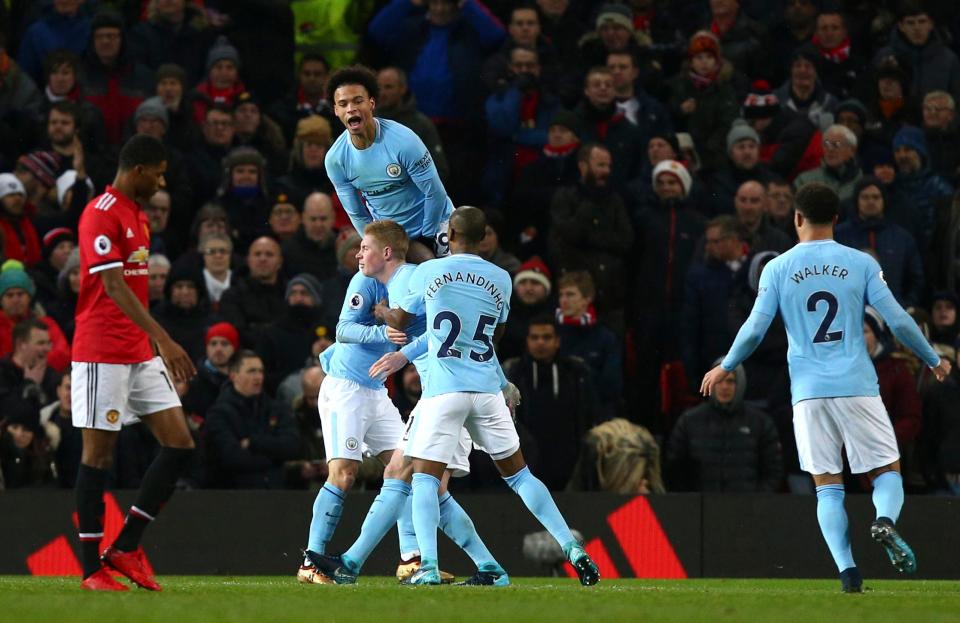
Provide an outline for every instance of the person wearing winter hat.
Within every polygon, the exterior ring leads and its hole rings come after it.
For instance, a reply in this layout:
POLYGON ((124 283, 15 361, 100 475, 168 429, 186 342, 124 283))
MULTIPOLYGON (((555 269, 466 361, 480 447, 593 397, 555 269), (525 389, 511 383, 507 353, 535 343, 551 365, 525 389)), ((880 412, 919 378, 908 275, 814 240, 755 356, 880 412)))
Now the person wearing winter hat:
POLYGON ((37 232, 27 211, 26 190, 18 178, 13 173, 1 173, 0 178, 0 228, 4 241, 4 254, 6 258, 21 261, 28 267, 36 265, 41 259, 41 245, 37 232))
POLYGON ((552 285, 552 273, 546 264, 540 257, 535 255, 522 264, 513 279, 514 288, 511 303, 510 321, 498 346, 498 356, 504 361, 512 357, 519 357, 525 352, 525 348, 529 321, 538 316, 551 315, 557 304, 551 299, 552 285))
MULTIPOLYGON (((330 122, 325 118, 318 115, 311 115, 300 120, 297 125, 286 173, 276 181, 276 186, 283 189, 290 194, 294 204, 301 206, 312 193, 317 192, 328 194, 334 193, 333 186, 328 177, 324 163, 326 155, 332 143, 332 132, 330 122)), ((347 218, 338 214, 338 218, 347 218)))
POLYGON ((168 114, 168 125, 165 137, 168 143, 186 155, 201 139, 200 130, 194 118, 194 111, 192 102, 195 93, 190 92, 189 85, 186 74, 183 68, 176 64, 168 63, 159 66, 156 73, 156 79, 155 96, 160 98, 168 114))
POLYGON ((653 186, 659 196, 664 199, 669 198, 682 200, 688 197, 692 186, 692 178, 685 166, 676 160, 661 160, 652 171, 652 180, 653 186))
POLYGON ((214 403, 222 387, 228 380, 229 363, 234 354, 240 350, 240 338, 237 330, 231 323, 222 321, 211 325, 206 332, 204 342, 205 356, 198 366, 196 376, 190 381, 187 391, 183 397, 183 407, 192 427, 199 429, 204 425, 207 412, 214 403))
POLYGON ((933 342, 947 345, 956 348, 960 347, 958 340, 960 332, 960 298, 955 292, 948 290, 942 290, 934 293, 931 302, 931 333, 930 337, 933 342))
POLYGON ((122 15, 111 8, 102 8, 94 17, 91 24, 90 46, 83 60, 81 72, 83 79, 83 99, 95 105, 102 113, 107 142, 112 146, 120 147, 129 120, 142 100, 151 94, 153 83, 153 72, 135 60, 127 43, 122 15))
POLYGON ((675 119, 682 120, 682 124, 700 147, 700 153, 707 168, 716 168, 725 160, 724 140, 726 131, 738 115, 738 98, 732 82, 734 73, 732 65, 722 58, 718 38, 711 32, 703 30, 695 33, 690 39, 687 52, 688 60, 681 71, 668 82, 671 93, 670 106, 675 119))
POLYGON ((24 185, 28 198, 37 205, 54 185, 57 174, 61 167, 61 156, 55 152, 49 151, 35 151, 18 157, 14 173, 24 185))
POLYGON ((259 151, 251 147, 236 147, 230 151, 223 161, 223 173, 220 190, 220 201, 237 231, 241 248, 258 236, 269 231, 265 224, 269 218, 271 202, 268 197, 266 161, 259 151))
POLYGON ((193 362, 199 361, 203 354, 203 339, 210 320, 209 303, 205 295, 206 290, 203 276, 191 267, 184 265, 174 265, 165 283, 165 298, 150 312, 177 343, 181 344, 193 362))
POLYGON ((310 357, 316 336, 315 330, 318 325, 323 324, 323 286, 316 278, 307 273, 302 273, 292 278, 287 284, 285 294, 285 306, 279 317, 265 327, 257 343, 256 350, 263 360, 266 374, 266 388, 272 395, 287 375, 301 368, 310 357))
POLYGON ((204 123, 206 110, 211 106, 216 105, 233 107, 238 96, 247 90, 244 84, 239 78, 240 62, 240 56, 238 50, 229 41, 225 35, 219 35, 207 54, 206 63, 207 78, 194 90, 196 98, 193 103, 194 120, 199 124, 204 123))
POLYGON ((49 365, 58 372, 65 370, 70 364, 70 345, 56 321, 49 316, 39 317, 33 307, 36 291, 35 283, 23 268, 10 266, 4 269, 0 275, 0 358, 12 352, 14 327, 23 320, 35 319, 47 326, 52 347, 47 360, 49 365))
POLYGON ((134 114, 134 124, 137 134, 148 134, 159 140, 162 140, 170 124, 169 113, 160 96, 155 96, 146 99, 138 106, 134 114))
POLYGON ((43 238, 43 260, 31 271, 31 275, 37 287, 37 300, 45 306, 59 297, 59 291, 57 285, 58 276, 76 245, 76 236, 71 229, 63 227, 51 229, 43 238))
POLYGON ((68 343, 72 343, 75 329, 76 304, 78 300, 80 280, 80 269, 79 248, 74 247, 57 277, 55 282, 56 288, 56 298, 43 303, 45 311, 57 324, 61 329, 68 343))
POLYGON ((790 77, 775 93, 783 106, 799 114, 807 116, 816 127, 824 129, 833 122, 833 113, 838 103, 836 96, 826 90, 819 80, 819 66, 823 60, 817 47, 812 43, 807 43, 797 48, 791 55, 790 77))
POLYGON ((932 239, 936 220, 937 206, 942 202, 947 201, 954 191, 953 185, 933 171, 929 162, 929 155, 924 134, 920 128, 905 125, 897 132, 892 143, 896 168, 896 177, 892 186, 892 192, 908 197, 920 222, 918 244, 919 249, 927 249, 932 239))

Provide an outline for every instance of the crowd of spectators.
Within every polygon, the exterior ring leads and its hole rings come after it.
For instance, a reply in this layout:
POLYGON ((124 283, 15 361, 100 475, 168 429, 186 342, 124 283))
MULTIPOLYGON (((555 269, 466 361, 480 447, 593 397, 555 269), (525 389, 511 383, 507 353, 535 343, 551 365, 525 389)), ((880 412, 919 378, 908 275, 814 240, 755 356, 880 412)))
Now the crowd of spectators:
MULTIPOLYGON (((454 204, 483 206, 489 223, 481 254, 514 275, 511 318, 498 352, 506 374, 524 393, 516 416, 528 461, 552 489, 603 489, 622 492, 703 491, 810 491, 794 452, 784 327, 778 320, 754 355, 705 402, 693 391, 749 313, 765 263, 794 246, 793 195, 814 180, 837 190, 843 211, 835 239, 877 256, 889 287, 945 357, 956 360, 960 274, 960 122, 960 18, 949 1, 887 0, 534 0, 14 0, 0 4, 0 476, 5 487, 73 486, 81 443, 70 414, 70 353, 78 286, 77 222, 85 204, 112 181, 119 147, 133 134, 155 135, 169 147, 166 186, 144 206, 152 232, 149 264, 151 313, 197 362, 198 377, 177 388, 200 449, 184 487, 318 487, 327 475, 315 395, 323 377, 316 356, 330 345, 360 244, 324 171, 325 153, 343 130, 326 95, 327 76, 339 67, 361 61, 379 72, 375 114, 411 127, 429 149, 454 204)), ((941 385, 896 344, 881 318, 869 311, 863 328, 902 453, 907 491, 960 493, 960 375, 941 385)), ((122 432, 112 486, 136 487, 155 448, 141 425, 122 432)), ((422 389, 410 366, 388 382, 392 396, 406 418, 422 389)), ((479 457, 470 478, 454 487, 485 488, 499 480, 479 457)), ((359 479, 375 486, 381 470, 368 460, 359 479)), ((851 475, 848 487, 868 487, 851 475)))

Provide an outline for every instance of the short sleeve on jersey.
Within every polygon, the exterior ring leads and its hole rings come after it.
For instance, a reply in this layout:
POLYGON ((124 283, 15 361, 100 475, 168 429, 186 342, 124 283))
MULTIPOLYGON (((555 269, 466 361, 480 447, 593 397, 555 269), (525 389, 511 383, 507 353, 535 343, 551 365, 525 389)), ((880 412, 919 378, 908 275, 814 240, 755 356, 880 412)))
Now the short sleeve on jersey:
POLYGON ((123 257, 119 234, 120 226, 116 216, 109 211, 100 209, 95 205, 89 218, 80 231, 80 244, 84 246, 89 258, 88 266, 90 274, 109 269, 123 266, 123 257))

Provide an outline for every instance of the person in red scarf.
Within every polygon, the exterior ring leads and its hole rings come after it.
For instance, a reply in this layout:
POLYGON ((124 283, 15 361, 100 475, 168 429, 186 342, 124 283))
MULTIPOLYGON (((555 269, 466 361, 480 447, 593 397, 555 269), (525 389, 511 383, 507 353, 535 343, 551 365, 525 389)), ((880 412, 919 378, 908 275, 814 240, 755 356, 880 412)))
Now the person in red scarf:
POLYGON ((582 143, 595 142, 603 144, 611 153, 613 165, 610 175, 610 186, 618 192, 640 167, 646 148, 645 131, 629 122, 624 113, 617 109, 615 100, 616 96, 612 72, 605 66, 596 66, 587 72, 584 82, 584 99, 573 112, 577 114, 582 132, 580 138, 582 143))
MULTIPOLYGON (((269 110, 269 115, 281 125, 288 141, 292 141, 296 134, 298 121, 313 116, 322 116, 330 125, 334 140, 343 130, 343 125, 333 112, 333 108, 326 98, 326 86, 330 71, 329 63, 324 56, 315 52, 305 52, 301 59, 298 72, 298 82, 296 91, 276 101, 269 110)), ((377 101, 378 111, 382 105, 382 101, 377 101)))
POLYGON ((845 18, 837 4, 826 1, 816 21, 816 30, 811 42, 819 49, 822 60, 819 66, 819 77, 825 89, 842 100, 853 96, 858 77, 863 68, 864 62, 853 50, 845 18))
POLYGON ((732 82, 734 74, 733 66, 722 58, 719 41, 710 31, 699 31, 690 38, 688 49, 688 61, 677 75, 668 82, 671 91, 670 108, 679 129, 690 133, 703 158, 704 165, 712 169, 722 164, 726 156, 725 139, 727 130, 738 116, 739 107, 735 90, 732 82))
POLYGON ((613 332, 598 322, 593 300, 595 295, 594 283, 588 271, 571 271, 558 278, 559 306, 556 312, 560 342, 560 356, 577 356, 586 363, 597 390, 597 420, 602 421, 615 417, 621 412, 623 397, 622 346, 613 332))
POLYGON ((709 0, 710 20, 706 28, 719 39, 723 55, 739 71, 749 76, 760 75, 766 62, 764 51, 767 41, 767 33, 763 25, 747 16, 741 9, 740 0, 709 0))
POLYGON ((26 191, 23 185, 16 176, 10 173, 2 173, 0 177, 0 227, 5 243, 4 252, 5 258, 20 261, 30 268, 41 261, 41 247, 38 235, 30 217, 26 210, 26 191))
POLYGON ((207 78, 195 88, 196 99, 193 103, 195 122, 200 125, 204 124, 207 109, 212 106, 232 108, 237 97, 247 90, 244 84, 239 77, 240 61, 239 52, 229 41, 225 36, 219 36, 208 53, 206 62, 207 78))
POLYGON ((485 188, 490 192, 495 203, 499 203, 503 195, 523 168, 536 160, 547 139, 548 126, 554 114, 559 108, 559 101, 543 89, 540 82, 541 70, 538 50, 528 46, 518 45, 509 52, 509 75, 503 79, 499 89, 488 97, 485 104, 488 127, 495 139, 491 144, 491 154, 485 174, 485 188))

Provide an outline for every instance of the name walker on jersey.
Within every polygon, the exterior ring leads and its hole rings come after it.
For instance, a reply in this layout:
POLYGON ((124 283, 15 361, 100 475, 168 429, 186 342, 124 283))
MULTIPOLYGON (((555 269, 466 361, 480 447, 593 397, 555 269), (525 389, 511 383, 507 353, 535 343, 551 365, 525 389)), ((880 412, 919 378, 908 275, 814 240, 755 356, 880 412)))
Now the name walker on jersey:
POLYGON ((504 297, 499 287, 493 282, 482 275, 478 275, 472 272, 467 272, 465 276, 461 271, 454 273, 445 273, 440 276, 435 278, 427 287, 426 297, 432 299, 440 290, 444 286, 449 283, 465 283, 478 286, 490 294, 495 304, 498 311, 502 310, 504 306, 504 297))
POLYGON ((839 265, 827 264, 816 264, 811 266, 807 266, 789 276, 794 283, 799 283, 809 277, 824 276, 836 277, 844 281, 849 274, 848 269, 839 265))

